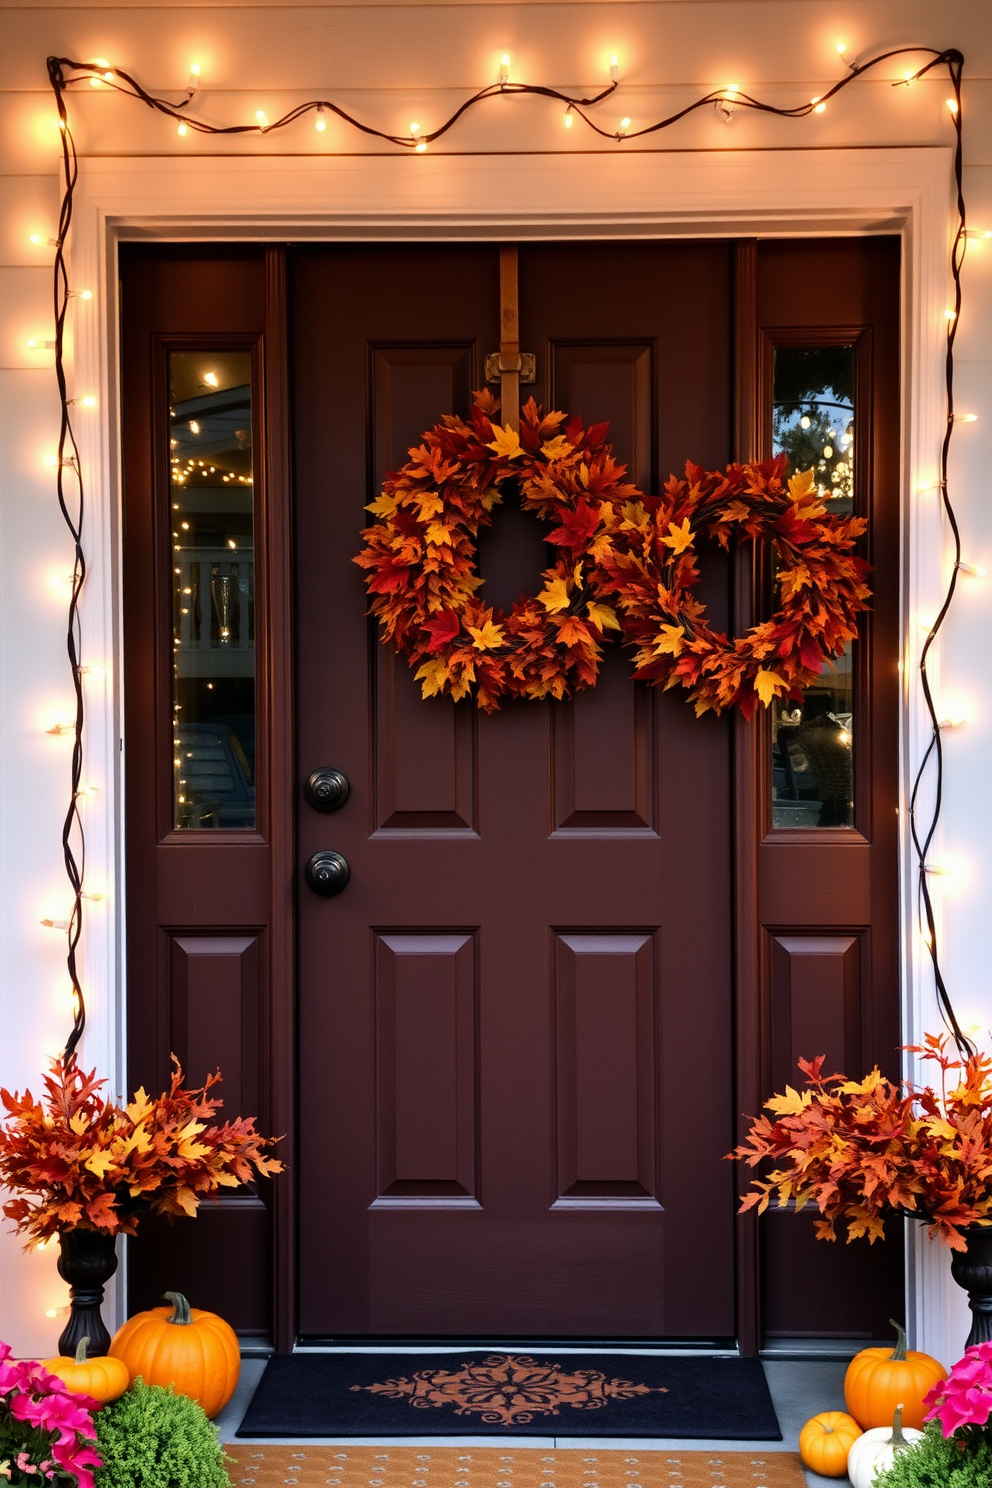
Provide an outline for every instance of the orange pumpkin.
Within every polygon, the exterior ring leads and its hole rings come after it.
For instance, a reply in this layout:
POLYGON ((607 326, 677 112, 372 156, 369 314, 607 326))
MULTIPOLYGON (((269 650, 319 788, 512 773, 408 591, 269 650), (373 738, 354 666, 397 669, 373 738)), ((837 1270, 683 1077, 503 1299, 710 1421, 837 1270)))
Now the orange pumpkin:
POLYGON ((817 1415, 807 1421, 800 1432, 799 1447, 803 1463, 824 1477, 842 1477, 846 1475, 849 1449, 862 1434, 857 1422, 845 1412, 829 1411, 817 1415))
POLYGON ((896 1349, 874 1347, 863 1350, 852 1360, 846 1373, 844 1385, 845 1402, 850 1412, 865 1430, 891 1425, 896 1407, 902 1405, 902 1424, 922 1431, 925 1424, 924 1398, 934 1384, 946 1378, 946 1371, 935 1358, 919 1351, 907 1351, 905 1332, 899 1324, 890 1320, 897 1333, 896 1349))
POLYGON ((126 1365, 119 1359, 108 1356, 88 1357, 89 1337, 83 1337, 77 1347, 75 1357, 59 1356, 44 1361, 43 1366, 49 1373, 61 1378, 70 1391, 87 1395, 102 1405, 114 1401, 126 1391, 130 1383, 130 1376, 126 1365))
POLYGON ((138 1314, 122 1325, 112 1340, 109 1353, 127 1365, 131 1381, 140 1376, 147 1385, 174 1386, 175 1390, 199 1402, 208 1416, 213 1417, 225 1406, 234 1393, 240 1373, 240 1347, 234 1330, 216 1314, 191 1307, 182 1294, 167 1292, 164 1297, 173 1305, 138 1314))

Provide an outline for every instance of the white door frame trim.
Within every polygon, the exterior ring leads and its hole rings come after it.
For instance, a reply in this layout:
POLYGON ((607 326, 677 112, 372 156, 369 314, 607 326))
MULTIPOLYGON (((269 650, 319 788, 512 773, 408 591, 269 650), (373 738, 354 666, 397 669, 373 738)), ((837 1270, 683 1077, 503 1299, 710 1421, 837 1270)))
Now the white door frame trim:
MULTIPOLYGON (((258 157, 213 155, 82 159, 70 247, 73 285, 96 290, 92 301, 75 300, 72 363, 75 391, 98 395, 98 413, 76 420, 88 503, 83 538, 89 569, 81 610, 84 661, 106 664, 106 681, 87 690, 86 777, 100 792, 86 805, 87 870, 108 885, 111 914, 89 916, 80 950, 89 1013, 83 1057, 109 1075, 112 1090, 124 1091, 124 995, 123 751, 117 251, 119 240, 461 240, 777 236, 899 232, 903 240, 902 572, 903 696, 900 755, 901 803, 931 728, 913 679, 919 644, 907 617, 936 611, 944 585, 940 514, 933 484, 946 417, 943 386, 949 246, 953 220, 951 149, 915 147, 776 151, 629 152, 515 156, 483 155, 258 157)), ((940 1357, 955 1357, 954 1288, 942 1249, 910 1237, 907 1318, 915 1344, 940 1357)), ((913 928, 916 870, 901 810, 902 1028, 907 1041, 938 1025, 928 961, 913 928)))

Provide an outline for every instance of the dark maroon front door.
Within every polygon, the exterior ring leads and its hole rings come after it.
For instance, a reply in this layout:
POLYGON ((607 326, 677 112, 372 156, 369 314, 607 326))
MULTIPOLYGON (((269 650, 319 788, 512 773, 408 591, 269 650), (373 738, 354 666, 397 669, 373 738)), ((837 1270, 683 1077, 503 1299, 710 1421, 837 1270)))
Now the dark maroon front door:
MULTIPOLYGON (((348 775, 351 797, 333 816, 301 806, 298 862, 327 847, 348 858, 352 881, 334 900, 302 891, 299 909, 301 1333, 731 1337, 734 1333, 733 1170, 720 1161, 732 1138, 732 1047, 730 725, 631 683, 627 659, 613 654, 596 689, 565 705, 514 703, 487 718, 468 705, 420 698, 418 684, 366 622, 362 574, 350 563, 379 480, 444 412, 464 412, 498 338, 498 259, 495 247, 361 248, 298 250, 290 277, 294 391, 299 778, 327 764, 348 775)), ((538 355, 537 401, 611 423, 618 450, 642 484, 691 455, 712 466, 729 459, 731 245, 522 247, 520 265, 522 346, 538 355)), ((534 521, 507 510, 481 549, 487 600, 505 603, 536 586, 551 556, 534 521)), ((726 568, 712 574, 716 608, 726 611, 726 568)))
MULTIPOLYGON (((121 251, 129 1084, 161 1088, 174 1050, 195 1082, 220 1065, 229 1107, 284 1135, 285 1177, 236 1193, 170 1230, 145 1215, 127 1266, 131 1309, 154 1305, 168 1286, 227 1316, 248 1341, 411 1335, 702 1339, 794 1350, 797 1339, 885 1337, 902 1295, 898 1236, 877 1247, 816 1244, 809 1214, 734 1219, 739 1175, 725 1161, 741 1116, 794 1076, 796 1056, 825 1052, 832 1065, 893 1070, 898 1033, 896 858, 899 565, 898 240, 873 238, 812 242, 525 244, 519 247, 521 339, 537 361, 536 401, 610 425, 616 450, 645 489, 693 459, 709 468, 787 447, 813 465, 834 509, 867 514, 875 601, 855 649, 802 702, 751 722, 695 716, 685 697, 632 684, 626 656, 610 654, 597 687, 568 704, 512 703, 493 716, 420 695, 409 668, 378 642, 354 556, 383 476, 445 412, 465 413, 499 339, 498 245, 128 245, 121 251), (352 879, 338 898, 319 898, 303 882, 307 860, 323 848, 345 855, 352 879), (351 790, 340 810, 323 814, 306 801, 307 777, 325 765, 344 772, 351 790)), ((550 555, 537 522, 505 506, 479 546, 486 599, 502 606, 535 587, 550 555)), ((734 568, 716 551, 703 552, 701 592, 717 625, 745 625, 771 603, 762 557, 744 550, 734 568)))

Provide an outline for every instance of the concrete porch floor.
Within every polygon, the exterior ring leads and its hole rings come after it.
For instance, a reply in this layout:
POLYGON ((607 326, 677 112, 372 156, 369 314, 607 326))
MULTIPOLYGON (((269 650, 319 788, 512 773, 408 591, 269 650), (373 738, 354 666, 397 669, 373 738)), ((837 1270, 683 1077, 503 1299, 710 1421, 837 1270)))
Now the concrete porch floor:
MULTIPOLYGON (((761 1443, 761 1451, 797 1451, 799 1430, 809 1417, 824 1410, 844 1410, 843 1387, 846 1360, 821 1361, 765 1361, 763 1366, 783 1435, 783 1442, 761 1443)), ((334 1445, 486 1447, 505 1442, 517 1449, 527 1448, 542 1449, 650 1450, 753 1451, 757 1443, 723 1440, 643 1439, 556 1437, 431 1436, 423 1434, 409 1437, 367 1438, 297 1438, 299 1445, 334 1445)), ((216 1420, 223 1441, 232 1441, 264 1368, 264 1360, 244 1359, 236 1396, 216 1420)), ((828 1479, 806 1470, 809 1485, 847 1485, 848 1479, 828 1479)), ((286 1438, 270 1439, 286 1443, 286 1438)))

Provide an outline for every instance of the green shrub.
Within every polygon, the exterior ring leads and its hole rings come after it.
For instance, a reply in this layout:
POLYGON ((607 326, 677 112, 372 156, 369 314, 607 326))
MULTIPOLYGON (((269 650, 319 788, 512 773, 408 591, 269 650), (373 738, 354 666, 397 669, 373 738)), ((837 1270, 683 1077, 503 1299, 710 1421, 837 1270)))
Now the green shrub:
POLYGON ((159 1386, 146 1386, 139 1377, 128 1392, 95 1415, 98 1449, 105 1465, 95 1473, 96 1488, 230 1488, 230 1480, 224 1466, 225 1456, 216 1431, 197 1401, 159 1386))
POLYGON ((926 1426, 924 1438, 908 1449, 897 1453, 891 1468, 875 1477, 873 1488, 988 1488, 992 1481, 992 1439, 984 1432, 974 1434, 966 1446, 957 1438, 944 1439, 939 1421, 926 1426))

